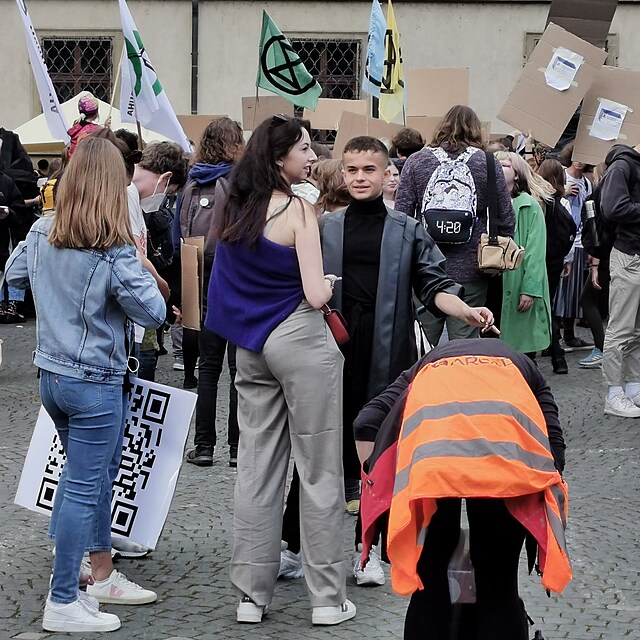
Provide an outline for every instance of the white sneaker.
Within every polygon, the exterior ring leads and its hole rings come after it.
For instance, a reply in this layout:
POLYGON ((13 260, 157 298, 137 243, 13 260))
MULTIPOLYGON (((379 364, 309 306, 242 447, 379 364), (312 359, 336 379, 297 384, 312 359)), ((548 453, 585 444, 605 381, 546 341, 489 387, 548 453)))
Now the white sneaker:
POLYGON ((246 623, 260 623, 265 615, 266 616, 268 612, 268 606, 261 606, 252 601, 250 597, 245 595, 238 605, 237 612, 237 622, 246 623))
POLYGON ((150 548, 138 544, 130 540, 122 538, 117 538, 113 537, 111 541, 112 547, 112 558, 138 558, 146 556, 150 552, 150 548))
POLYGON ((278 575, 279 579, 281 577, 285 579, 295 579, 304 577, 304 573, 300 553, 294 553, 286 548, 281 551, 280 562, 280 567, 278 575))
POLYGON ((356 613, 356 607, 348 598, 342 605, 336 606, 313 607, 312 616, 312 625, 336 625, 355 617, 356 613))
POLYGON ((87 594, 94 597, 99 603, 126 604, 131 605, 146 604, 156 601, 158 595, 154 592, 143 588, 128 579, 121 573, 114 569, 107 579, 100 581, 96 581, 92 584, 87 585, 87 594))
POLYGON ((612 398, 606 398, 605 400, 604 413, 610 415, 635 418, 640 417, 640 407, 635 404, 633 400, 628 397, 622 392, 620 392, 612 398))
POLYGON ((48 597, 45 606, 42 624, 43 629, 47 631, 68 633, 73 632, 100 632, 113 631, 119 629, 121 625, 119 618, 115 615, 101 612, 85 598, 79 597, 77 601, 67 604, 52 603, 48 597))
POLYGON ((362 544, 358 544, 358 551, 354 554, 353 562, 354 566, 353 573, 358 586, 380 586, 385 584, 385 577, 380 558, 374 547, 371 548, 367 563, 364 568, 361 566, 362 556, 362 544))

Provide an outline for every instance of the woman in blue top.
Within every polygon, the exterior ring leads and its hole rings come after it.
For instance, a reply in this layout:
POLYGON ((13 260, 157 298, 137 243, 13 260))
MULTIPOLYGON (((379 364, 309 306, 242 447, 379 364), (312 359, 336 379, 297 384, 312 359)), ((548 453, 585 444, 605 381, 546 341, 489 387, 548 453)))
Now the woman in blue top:
POLYGON ((120 463, 124 423, 124 402, 123 383, 127 367, 126 337, 133 338, 132 321, 153 329, 163 324, 167 307, 157 285, 167 288, 145 257, 143 264, 152 270, 156 278, 146 271, 136 255, 127 206, 125 165, 120 151, 106 139, 87 139, 79 143, 57 191, 55 215, 43 217, 32 226, 26 240, 18 245, 7 264, 6 281, 13 286, 32 289, 37 312, 36 345, 34 364, 40 368, 40 391, 43 405, 54 423, 67 459, 56 496, 49 534, 56 540, 56 553, 50 593, 45 605, 43 627, 46 631, 67 632, 113 631, 121 626, 117 615, 98 612, 98 602, 141 604, 156 600, 156 594, 131 582, 113 568, 111 560, 111 501, 112 485, 120 463), (90 551, 92 575, 86 594, 78 590, 81 562, 85 550, 90 551))
POLYGON ((305 179, 316 157, 310 146, 309 135, 298 120, 279 115, 262 123, 253 134, 244 153, 231 175, 229 196, 217 226, 218 245, 208 293, 207 328, 237 345, 238 418, 240 433, 234 512, 234 546, 230 576, 239 598, 237 621, 260 623, 273 596, 280 563, 283 502, 290 451, 300 474, 301 554, 312 606, 313 624, 337 624, 355 616, 355 607, 346 597, 342 544, 343 481, 342 458, 342 378, 343 358, 319 310, 331 297, 336 276, 324 275, 318 223, 313 208, 292 192, 291 185, 305 179))

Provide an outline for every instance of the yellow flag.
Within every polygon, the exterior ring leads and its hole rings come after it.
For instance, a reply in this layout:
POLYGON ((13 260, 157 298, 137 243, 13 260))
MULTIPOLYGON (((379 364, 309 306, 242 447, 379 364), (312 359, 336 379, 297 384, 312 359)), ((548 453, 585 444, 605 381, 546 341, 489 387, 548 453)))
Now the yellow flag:
POLYGON ((387 122, 391 122, 403 108, 404 100, 404 81, 402 59, 399 33, 391 0, 388 1, 387 26, 385 37, 385 55, 382 82, 380 93, 379 112, 381 117, 387 122))

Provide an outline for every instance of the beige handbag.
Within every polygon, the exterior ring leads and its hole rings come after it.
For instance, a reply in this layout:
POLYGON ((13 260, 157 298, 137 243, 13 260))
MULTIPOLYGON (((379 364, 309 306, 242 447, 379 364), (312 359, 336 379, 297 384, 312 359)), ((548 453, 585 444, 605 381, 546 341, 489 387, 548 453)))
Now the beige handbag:
POLYGON ((496 219, 497 215, 497 199, 494 156, 487 151, 487 185, 488 195, 487 218, 487 232, 482 234, 478 247, 478 264, 481 271, 489 275, 499 274, 507 270, 514 270, 520 267, 524 259, 525 249, 517 245, 511 237, 497 235, 496 219))

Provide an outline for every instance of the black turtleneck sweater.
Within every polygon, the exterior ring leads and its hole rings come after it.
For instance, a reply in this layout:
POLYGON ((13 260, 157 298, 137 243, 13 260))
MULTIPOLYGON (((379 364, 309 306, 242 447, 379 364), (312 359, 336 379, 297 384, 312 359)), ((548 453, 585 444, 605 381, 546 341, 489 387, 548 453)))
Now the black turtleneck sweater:
POLYGON ((352 200, 346 211, 345 217, 343 247, 342 296, 342 306, 348 321, 353 308, 359 304, 363 312, 373 312, 375 308, 380 262, 380 251, 386 210, 382 195, 374 201, 363 201, 352 200))

